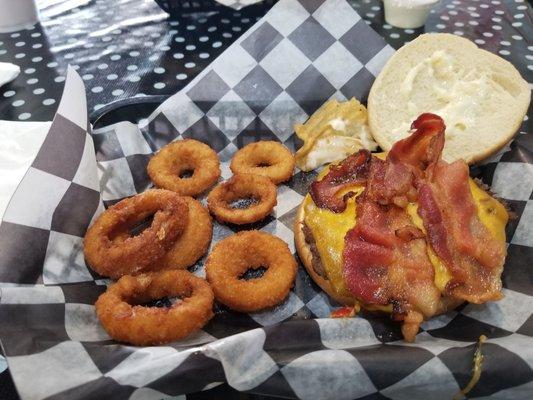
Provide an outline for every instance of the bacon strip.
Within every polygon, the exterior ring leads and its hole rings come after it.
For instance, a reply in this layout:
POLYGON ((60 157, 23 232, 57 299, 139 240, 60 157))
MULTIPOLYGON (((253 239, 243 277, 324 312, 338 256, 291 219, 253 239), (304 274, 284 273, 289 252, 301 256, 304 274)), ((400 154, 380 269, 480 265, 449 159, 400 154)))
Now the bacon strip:
POLYGON ((417 130, 411 135, 395 143, 387 156, 387 160, 393 164, 398 163, 411 167, 412 172, 419 178, 427 168, 433 165, 440 159, 442 151, 444 147, 445 135, 445 125, 443 120, 439 116, 429 113, 422 114, 412 123, 411 128, 417 130))
POLYGON ((393 232, 386 227, 389 223, 389 216, 381 210, 380 206, 370 201, 363 201, 359 199, 357 206, 358 220, 355 227, 346 233, 345 240, 345 247, 343 251, 345 281, 349 290, 356 295, 358 299, 369 304, 385 305, 389 303, 390 295, 385 289, 387 285, 388 269, 394 258, 393 249, 396 242, 393 232))
POLYGON ((394 204, 400 207, 405 207, 408 202, 416 195, 416 191, 413 185, 413 180, 414 176, 411 171, 406 165, 399 163, 395 163, 387 161, 383 161, 377 158, 373 158, 371 162, 370 177, 367 182, 366 193, 371 200, 383 205, 394 204))
POLYGON ((405 207, 408 202, 415 201, 417 197, 416 188, 417 183, 427 169, 438 161, 444 145, 444 137, 445 125, 441 118, 433 114, 426 113, 419 116, 412 124, 411 128, 416 130, 412 135, 395 143, 384 162, 376 158, 372 158, 371 176, 367 184, 367 194, 373 200, 381 204, 394 204, 400 207, 405 207))
POLYGON ((339 164, 331 166, 329 171, 322 180, 313 182, 310 189, 310 194, 315 204, 321 208, 325 208, 337 213, 344 211, 346 207, 346 198, 337 196, 338 192, 350 185, 366 183, 370 167, 371 153, 367 150, 360 150, 359 152, 349 156, 339 164))
POLYGON ((389 153, 385 161, 373 158, 365 191, 357 203, 357 225, 345 236, 344 270, 348 288, 360 299, 368 304, 408 303, 407 309, 414 305, 424 310, 427 315, 434 312, 440 295, 434 284, 434 271, 426 252, 425 235, 413 225, 409 216, 404 209, 408 202, 416 200, 418 181, 426 169, 438 160, 443 147, 445 126, 441 118, 432 114, 423 114, 413 123, 412 128, 417 130, 410 136, 396 143, 389 153), (422 285, 425 290, 419 290, 422 285))
POLYGON ((347 286, 360 300, 368 304, 384 305, 391 303, 395 304, 395 316, 400 319, 413 307, 429 317, 436 312, 441 294, 434 284, 434 270, 427 255, 425 235, 413 225, 409 216, 403 209, 395 206, 381 206, 367 197, 358 200, 357 209, 358 220, 356 226, 346 234, 343 256, 344 262, 344 273, 347 286))
POLYGON ((368 304, 384 305, 390 303, 394 305, 393 318, 404 320, 406 340, 413 339, 423 316, 428 317, 444 308, 449 299, 443 298, 434 283, 434 269, 427 255, 427 242, 446 266, 452 277, 446 288, 448 296, 477 303, 501 298, 501 283, 500 279, 505 253, 505 244, 498 243, 479 219, 476 206, 470 190, 468 168, 464 160, 449 164, 441 159, 445 128, 443 120, 434 114, 423 114, 412 123, 413 134, 395 144, 384 161, 375 158, 349 162, 349 167, 336 169, 326 182, 312 187, 312 198, 320 200, 325 207, 334 210, 343 210, 345 206, 343 199, 335 198, 340 186, 346 182, 366 178, 366 189, 357 201, 357 225, 345 235, 344 272, 347 286, 356 297, 368 304), (419 205, 418 212, 423 221, 427 236, 413 224, 405 209, 408 203, 417 201, 419 205), (343 175, 362 167, 364 172, 350 176, 343 175))
POLYGON ((447 284, 447 290, 450 295, 475 303, 480 303, 490 300, 496 300, 502 298, 500 276, 502 272, 506 252, 505 244, 497 241, 479 219, 468 181, 468 166, 462 160, 449 164, 441 161, 437 164, 431 177, 420 187, 419 206, 419 213, 423 220, 427 231, 430 243, 436 253, 446 265, 452 276, 452 280, 447 284))

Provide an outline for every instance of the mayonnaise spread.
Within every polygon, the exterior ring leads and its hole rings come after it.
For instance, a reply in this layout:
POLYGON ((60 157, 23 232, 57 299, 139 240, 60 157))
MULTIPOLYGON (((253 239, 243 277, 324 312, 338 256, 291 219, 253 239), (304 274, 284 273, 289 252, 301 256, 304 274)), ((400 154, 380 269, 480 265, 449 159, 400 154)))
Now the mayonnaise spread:
POLYGON ((401 87, 402 94, 408 99, 407 104, 408 118, 394 132, 398 134, 405 134, 409 129, 410 123, 423 112, 431 112, 439 115, 444 119, 446 126, 446 140, 453 140, 454 135, 459 135, 475 124, 475 120, 483 113, 483 105, 494 91, 506 92, 504 88, 495 81, 489 73, 475 68, 468 70, 458 65, 449 54, 440 49, 410 69, 403 80, 401 87))

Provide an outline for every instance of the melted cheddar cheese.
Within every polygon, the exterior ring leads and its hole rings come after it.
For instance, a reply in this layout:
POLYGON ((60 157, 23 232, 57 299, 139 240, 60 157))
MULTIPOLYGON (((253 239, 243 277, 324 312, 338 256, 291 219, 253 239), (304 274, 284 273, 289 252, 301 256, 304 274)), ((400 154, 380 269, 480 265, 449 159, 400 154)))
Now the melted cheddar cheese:
MULTIPOLYGON (((442 261, 433 250, 431 246, 426 246, 428 257, 433 266, 435 271, 435 275, 434 279, 436 287, 442 292, 443 292, 448 282, 452 277, 442 261)), ((418 204, 414 203, 409 203, 406 209, 406 211, 409 215, 413 224, 419 229, 426 233, 426 231, 421 218, 418 214, 418 204)))
MULTIPOLYGON (((355 193, 354 197, 349 198, 346 209, 341 213, 337 213, 317 207, 308 194, 304 200, 305 222, 313 235, 317 249, 321 257, 321 261, 332 286, 339 295, 346 296, 351 296, 344 281, 342 268, 343 264, 342 256, 344 247, 344 238, 347 232, 356 225, 356 199, 364 190, 364 186, 353 186, 342 191, 339 197, 350 191, 355 193)), ((479 218, 495 238, 500 241, 505 241, 505 228, 508 218, 508 214, 504 206, 477 185, 474 181, 470 179, 470 188, 477 207, 479 218)), ((429 245, 427 248, 428 256, 435 270, 435 284, 442 293, 451 276, 444 264, 429 245)), ((417 212, 418 207, 417 203, 409 203, 406 209, 414 225, 425 232, 422 220, 417 212)), ((391 305, 384 307, 369 306, 365 308, 370 309, 392 312, 391 305)), ((327 173, 327 168, 319 176, 318 180, 327 173)))
MULTIPOLYGON (((337 214, 329 210, 316 207, 316 206, 311 198, 308 194, 305 200, 305 222, 311 231, 315 240, 315 244, 320 255, 322 263, 331 284, 336 292, 342 295, 350 296, 342 274, 342 255, 344 247, 344 237, 348 231, 354 227, 356 222, 356 209, 355 198, 349 199, 346 209, 341 213, 337 214)), ((365 189, 360 188, 359 195, 365 189)))

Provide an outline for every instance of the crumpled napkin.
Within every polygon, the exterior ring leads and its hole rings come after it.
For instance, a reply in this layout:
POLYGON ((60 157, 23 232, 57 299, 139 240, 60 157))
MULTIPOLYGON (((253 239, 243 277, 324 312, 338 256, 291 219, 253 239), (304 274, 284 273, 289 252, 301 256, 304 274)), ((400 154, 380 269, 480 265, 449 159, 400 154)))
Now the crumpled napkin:
POLYGON ((21 71, 20 67, 14 64, 2 62, 0 62, 0 87, 5 84, 10 82, 13 80, 19 75, 21 71))
POLYGON ((6 121, 0 120, 0 220, 3 215, 11 197, 37 154, 42 144, 51 125, 51 122, 22 122, 6 121))

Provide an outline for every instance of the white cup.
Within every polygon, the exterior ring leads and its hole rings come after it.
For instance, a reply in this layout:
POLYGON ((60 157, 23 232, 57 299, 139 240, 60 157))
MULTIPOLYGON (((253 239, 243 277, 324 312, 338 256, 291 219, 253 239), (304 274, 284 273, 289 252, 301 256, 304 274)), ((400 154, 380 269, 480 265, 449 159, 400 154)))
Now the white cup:
POLYGON ((33 25, 39 21, 35 0, 0 0, 0 32, 3 33, 16 31, 33 25))
POLYGON ((424 25, 432 8, 439 0, 383 0, 384 4, 385 17, 385 21, 389 24, 396 27, 406 29, 413 29, 418 28, 424 25))

